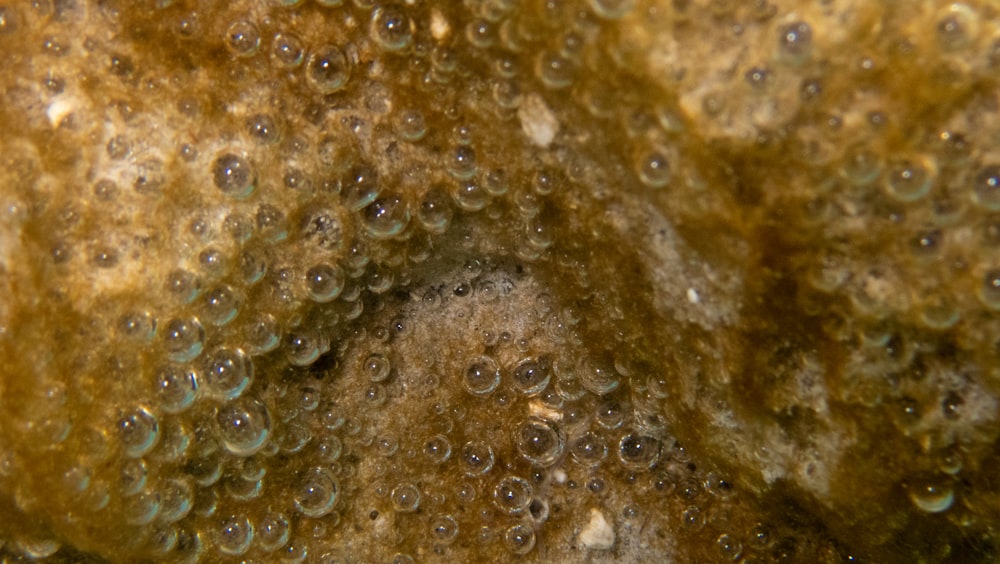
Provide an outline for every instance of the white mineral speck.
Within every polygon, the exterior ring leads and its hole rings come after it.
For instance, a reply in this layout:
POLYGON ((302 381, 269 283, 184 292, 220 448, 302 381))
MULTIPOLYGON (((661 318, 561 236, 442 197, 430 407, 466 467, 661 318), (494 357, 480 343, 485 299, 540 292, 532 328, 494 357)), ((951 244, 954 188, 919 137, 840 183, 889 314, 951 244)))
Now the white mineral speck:
POLYGON ((587 549, 598 550, 606 550, 613 547, 615 540, 615 532, 599 510, 592 508, 590 520, 579 534, 578 538, 580 545, 587 549))

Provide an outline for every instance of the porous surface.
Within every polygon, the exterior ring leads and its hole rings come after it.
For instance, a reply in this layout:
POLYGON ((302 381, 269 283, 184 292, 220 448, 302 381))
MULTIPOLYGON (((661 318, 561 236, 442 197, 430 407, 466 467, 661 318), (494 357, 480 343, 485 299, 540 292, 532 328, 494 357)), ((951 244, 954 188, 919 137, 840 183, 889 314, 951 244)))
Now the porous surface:
POLYGON ((350 1, 36 0, 0 6, 0 558, 66 561, 297 561, 320 562, 499 561, 989 562, 997 560, 1000 362, 1000 102, 1000 15, 992 2, 824 0, 580 0, 350 1))

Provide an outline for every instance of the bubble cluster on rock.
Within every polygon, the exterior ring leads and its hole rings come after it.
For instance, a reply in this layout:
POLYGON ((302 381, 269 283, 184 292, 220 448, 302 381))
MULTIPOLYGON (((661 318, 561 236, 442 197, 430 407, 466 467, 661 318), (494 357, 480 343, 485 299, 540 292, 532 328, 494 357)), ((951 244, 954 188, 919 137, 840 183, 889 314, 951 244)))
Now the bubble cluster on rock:
POLYGON ((1000 280, 1000 158, 995 153, 999 20, 989 3, 592 0, 472 0, 460 3, 305 0, 210 5, 180 0, 145 3, 44 1, 0 4, 0 57, 6 101, 0 113, 0 285, 0 557, 178 561, 413 561, 488 558, 836 562, 853 557, 983 561, 996 557, 997 489, 990 471, 997 459, 1000 280))

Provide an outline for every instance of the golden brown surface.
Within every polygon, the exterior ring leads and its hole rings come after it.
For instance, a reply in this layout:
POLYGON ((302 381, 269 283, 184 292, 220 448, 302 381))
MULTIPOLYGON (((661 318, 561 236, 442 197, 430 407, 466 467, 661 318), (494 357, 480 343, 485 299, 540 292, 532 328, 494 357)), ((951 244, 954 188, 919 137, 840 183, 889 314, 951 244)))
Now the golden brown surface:
POLYGON ((997 78, 1000 67, 1000 15, 992 2, 825 0, 465 0, 461 2, 33 0, 0 3, 0 495, 0 557, 10 560, 399 562, 449 560, 756 562, 990 562, 997 559, 1000 357, 1000 173, 997 78))

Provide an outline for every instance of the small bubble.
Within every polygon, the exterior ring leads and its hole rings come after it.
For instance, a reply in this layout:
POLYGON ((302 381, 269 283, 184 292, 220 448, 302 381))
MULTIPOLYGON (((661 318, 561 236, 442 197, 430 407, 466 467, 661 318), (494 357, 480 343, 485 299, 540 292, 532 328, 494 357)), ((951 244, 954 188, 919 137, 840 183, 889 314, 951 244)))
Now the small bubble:
POLYGON ((277 33, 272 40, 271 49, 271 56, 273 61, 278 65, 285 68, 291 69, 299 66, 304 59, 305 51, 302 41, 295 35, 283 33, 277 33))
POLYGON ((241 349, 233 349, 223 348, 215 351, 205 358, 203 377, 204 389, 207 394, 218 399, 229 400, 240 396, 252 381, 254 370, 253 361, 246 356, 241 349))
POLYGON ((240 57, 249 57, 255 55, 260 44, 260 32, 256 25, 250 22, 243 20, 239 20, 230 25, 226 32, 225 39, 226 47, 234 54, 240 57))
POLYGON ((467 145, 462 144, 454 148, 447 163, 447 171, 455 178, 461 180, 467 180, 475 176, 477 171, 476 158, 476 154, 473 148, 467 145))
POLYGON ((451 446, 449 440, 443 435, 438 434, 425 441, 423 451, 426 457, 432 462, 436 464, 440 464, 448 460, 451 454, 451 446))
POLYGON ((271 420, 267 408, 259 400, 245 398, 223 406, 217 410, 215 417, 220 440, 225 448, 235 456, 246 457, 260 451, 265 445, 271 431, 271 420))
POLYGON ((656 439, 649 436, 630 433, 623 436, 619 443, 618 456, 622 463, 629 468, 640 469, 645 469, 651 467, 659 459, 661 447, 660 442, 656 439))
POLYGON ((232 515, 220 520, 214 530, 214 536, 215 544, 219 551, 226 555, 233 556, 238 556, 247 552, 251 545, 254 537, 254 530, 248 518, 242 515, 232 515))
POLYGON ((530 525, 522 524, 516 524, 506 530, 504 536, 504 545, 507 550, 516 555, 524 555, 530 552, 534 548, 536 541, 536 536, 534 530, 530 525))
POLYGON ((414 25, 411 19, 401 8, 390 5, 376 8, 372 13, 370 27, 370 34, 373 40, 383 49, 389 51, 399 51, 408 48, 413 41, 414 25))
POLYGON ((226 153, 216 159, 212 168, 212 174, 215 185, 224 194, 239 199, 246 198, 254 191, 257 179, 255 170, 248 160, 231 153, 226 153))
POLYGON ((511 373, 511 385, 518 392, 529 397, 541 393, 548 385, 551 379, 551 368, 548 360, 543 360, 525 359, 516 366, 511 373))
POLYGON ((501 379, 501 374, 499 365, 492 357, 486 356, 481 356, 472 360, 466 367, 463 376, 463 383, 467 391, 472 394, 479 396, 485 396, 490 394, 497 389, 501 379))
POLYGON ((554 464, 562 455, 565 441, 562 433, 555 424, 543 419, 532 417, 519 425, 514 434, 514 441, 519 454, 526 460, 533 464, 544 467, 554 464))
POLYGON ((138 494, 146 485, 148 478, 148 467, 145 461, 140 458, 133 458, 123 462, 118 479, 122 495, 126 497, 132 496, 138 494))
POLYGON ((936 26, 938 44, 944 49, 950 51, 959 50, 972 44, 978 32, 978 16, 969 6, 959 3, 955 3, 950 5, 945 13, 936 26))
POLYGON ((531 501, 532 489, 529 483, 524 479, 517 477, 505 477, 495 486, 493 494, 493 499, 496 506, 501 510, 509 514, 515 514, 520 513, 527 509, 531 501))
POLYGON ((327 94, 335 92, 343 88, 350 79, 351 71, 350 63, 342 50, 334 45, 324 45, 310 55, 306 64, 306 76, 310 85, 321 94, 327 94))
POLYGON ((338 484, 326 469, 316 467, 306 472, 299 478, 299 482, 294 499, 294 503, 297 510, 307 517, 317 518, 328 514, 332 509, 337 499, 339 488, 338 484))
POLYGON ((364 220, 367 232, 373 239, 387 239, 399 235, 410 222, 410 214, 407 204, 399 196, 389 196, 374 201, 364 210, 364 220))
POLYGON ((159 438, 159 427, 157 419, 148 411, 144 408, 140 408, 118 419, 117 427, 119 436, 127 456, 134 458, 142 456, 152 450, 159 438))
POLYGON ((397 122, 397 129, 399 134, 404 140, 412 142, 418 141, 424 137, 427 131, 427 125, 423 113, 417 110, 405 110, 400 113, 397 122))
POLYGON ((257 537, 258 545, 264 552, 270 552, 278 549, 284 546, 288 543, 290 536, 290 521, 283 513, 271 511, 265 514, 259 521, 257 527, 257 537))
POLYGON ((574 440, 570 450, 573 460, 579 464, 588 467, 592 467, 600 465, 607 456, 608 448, 606 443, 600 435, 592 432, 589 432, 574 440))
POLYGON ((901 202, 915 202, 928 194, 933 184, 934 176, 933 168, 927 160, 920 160, 904 160, 894 163, 889 170, 885 182, 885 186, 889 195, 901 202))
POLYGON ((781 56, 790 63, 795 64, 799 64, 803 62, 810 56, 813 45, 813 35, 812 30, 808 23, 802 21, 798 21, 783 26, 779 28, 779 37, 778 46, 781 56))
POLYGON ((162 521, 170 523, 178 521, 182 519, 189 514, 193 506, 193 491, 191 486, 186 480, 178 478, 174 478, 166 481, 161 490, 160 497, 161 502, 160 507, 159 517, 162 521))
POLYGON ((841 174, 849 181, 858 186, 864 186, 870 184, 876 180, 881 173, 882 165, 877 155, 869 150, 864 148, 856 148, 848 153, 848 157, 841 167, 841 174))
POLYGON ((443 544, 449 544, 457 538, 459 531, 459 526, 456 520, 450 515, 438 515, 432 518, 430 522, 430 532, 431 536, 435 542, 443 544))
POLYGON ((420 502, 420 493, 415 485, 408 483, 402 483, 393 488, 390 497, 391 502, 395 511, 403 513, 407 513, 415 511, 418 507, 420 502))
POLYGON ((168 365, 159 369, 156 374, 156 391, 160 407, 168 413, 179 413, 191 406, 195 399, 198 387, 197 379, 195 372, 177 365, 168 365))
POLYGON ((283 343, 286 357, 294 366, 307 366, 313 363, 323 354, 329 350, 329 342, 322 334, 315 330, 301 328, 286 335, 283 343))
POLYGON ((937 479, 923 480, 909 486, 909 496, 914 505, 919 509, 927 513, 939 513, 947 511, 953 505, 955 497, 954 492, 951 486, 947 484, 945 480, 937 479))
POLYGON ((1000 211, 1000 165, 990 164, 979 169, 974 177, 972 199, 979 206, 988 211, 1000 211))
POLYGON ((728 534, 721 534, 716 540, 716 545, 721 556, 725 559, 735 561, 740 559, 743 553, 742 543, 735 538, 728 534))
POLYGON ((1000 310, 1000 268, 988 270, 983 276, 979 292, 980 299, 984 305, 993 310, 1000 310))
POLYGON ((204 314, 204 318, 215 326, 223 326, 229 323, 237 316, 239 309, 240 301, 231 287, 227 286, 219 286, 206 292, 203 299, 203 305, 202 310, 204 314))
POLYGON ((425 194, 421 202, 420 207, 417 212, 417 218, 421 225, 429 232, 439 234, 446 231, 452 219, 453 213, 450 201, 444 190, 439 187, 432 187, 425 194))
POLYGON ((175 362, 188 362, 201 354, 204 344, 204 329, 199 321, 195 317, 185 319, 172 319, 166 324, 164 334, 164 343, 169 359, 175 362))
POLYGON ((492 469, 494 462, 494 454, 492 448, 484 442, 480 441, 471 441, 462 446, 461 452, 461 461, 465 472, 467 476, 474 477, 481 476, 487 473, 492 469))
POLYGON ((258 143, 264 145, 270 145, 275 143, 279 140, 280 136, 279 128, 274 118, 267 114, 255 114, 247 120, 247 127, 248 133, 253 140, 258 143))
POLYGON ((306 283, 309 293, 311 299, 318 303, 327 303, 337 298, 341 293, 346 283, 346 277, 342 269, 338 266, 332 266, 325 264, 319 264, 309 269, 306 273, 306 283))
POLYGON ((480 185, 475 179, 470 179, 458 183, 454 192, 454 200, 463 210, 471 212, 482 210, 489 202, 489 195, 480 185))
POLYGON ((371 382, 377 383, 385 381, 389 377, 391 370, 391 365, 389 360, 381 353, 375 352, 368 355, 364 360, 362 364, 362 373, 366 375, 371 382))

